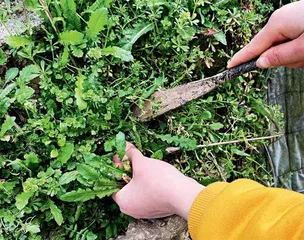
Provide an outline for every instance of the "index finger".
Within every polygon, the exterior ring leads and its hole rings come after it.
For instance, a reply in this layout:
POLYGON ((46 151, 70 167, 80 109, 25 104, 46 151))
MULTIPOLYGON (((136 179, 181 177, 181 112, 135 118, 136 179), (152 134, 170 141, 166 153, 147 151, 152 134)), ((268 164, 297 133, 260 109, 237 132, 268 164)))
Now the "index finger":
POLYGON ((234 67, 253 59, 258 57, 263 53, 274 45, 290 40, 282 34, 279 30, 279 26, 278 26, 274 23, 268 23, 252 40, 250 43, 237 53, 234 56, 231 60, 227 67, 230 68, 234 67))

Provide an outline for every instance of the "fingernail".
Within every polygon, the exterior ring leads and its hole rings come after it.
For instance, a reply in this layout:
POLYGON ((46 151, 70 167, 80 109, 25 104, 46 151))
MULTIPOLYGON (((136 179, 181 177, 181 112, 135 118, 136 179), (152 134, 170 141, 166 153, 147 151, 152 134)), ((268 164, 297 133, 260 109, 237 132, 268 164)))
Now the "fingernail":
POLYGON ((132 148, 134 147, 134 145, 128 142, 126 144, 126 152, 132 148))
POLYGON ((271 66, 271 65, 267 57, 260 57, 257 62, 257 66, 262 69, 266 68, 270 68, 271 66))
POLYGON ((227 68, 229 68, 227 69, 231 68, 231 62, 232 61, 228 62, 227 68))

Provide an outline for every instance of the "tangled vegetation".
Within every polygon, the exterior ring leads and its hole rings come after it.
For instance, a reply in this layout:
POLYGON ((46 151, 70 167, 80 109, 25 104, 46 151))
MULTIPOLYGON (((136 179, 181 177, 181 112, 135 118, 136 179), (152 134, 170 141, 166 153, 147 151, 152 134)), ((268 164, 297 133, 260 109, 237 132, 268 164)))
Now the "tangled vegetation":
POLYGON ((108 239, 117 235, 125 229, 131 219, 120 212, 109 196, 121 188, 123 175, 128 173, 128 169, 122 170, 112 167, 111 157, 117 153, 123 158, 126 140, 131 141, 148 156, 169 161, 186 174, 205 184, 219 180, 231 180, 241 177, 251 178, 269 185, 270 177, 263 158, 257 149, 261 141, 250 142, 245 139, 268 136, 270 121, 279 117, 279 111, 274 107, 266 107, 262 101, 265 79, 261 74, 249 74, 229 83, 205 97, 157 119, 142 123, 132 118, 131 107, 135 104, 141 106, 145 100, 158 89, 171 87, 208 76, 224 69, 230 56, 251 39, 273 9, 270 3, 261 0, 249 1, 225 0, 217 1, 193 0, 26 0, 16 5, 7 0, 4 8, 0 10, 1 23, 5 26, 12 13, 27 14, 29 10, 37 12, 45 21, 39 29, 33 30, 29 23, 24 27, 28 30, 24 35, 7 37, 0 51, 0 63, 2 73, 0 86, 0 239, 108 239), (209 144, 241 139, 242 143, 213 146, 209 144), (169 147, 181 147, 181 151, 169 154, 165 151, 169 147), (206 147, 197 148, 198 144, 206 147))

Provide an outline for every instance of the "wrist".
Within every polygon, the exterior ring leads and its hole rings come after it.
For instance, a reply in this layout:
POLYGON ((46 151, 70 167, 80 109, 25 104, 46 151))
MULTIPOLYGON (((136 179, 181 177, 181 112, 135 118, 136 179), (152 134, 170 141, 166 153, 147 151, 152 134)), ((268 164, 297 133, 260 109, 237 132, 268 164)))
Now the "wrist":
POLYGON ((180 216, 187 220, 188 220, 188 215, 189 217, 191 207, 194 202, 194 201, 199 194, 205 187, 194 180, 190 178, 183 176, 184 177, 178 180, 180 181, 175 181, 175 186, 171 189, 172 191, 170 198, 170 205, 172 209, 172 210, 175 214, 180 216))

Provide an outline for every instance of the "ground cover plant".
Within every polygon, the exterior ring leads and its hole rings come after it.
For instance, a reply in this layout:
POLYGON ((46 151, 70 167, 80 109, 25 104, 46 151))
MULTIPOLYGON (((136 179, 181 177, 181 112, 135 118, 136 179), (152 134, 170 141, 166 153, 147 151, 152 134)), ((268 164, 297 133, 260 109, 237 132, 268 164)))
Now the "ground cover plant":
POLYGON ((135 104, 141 106, 145 100, 158 89, 171 87, 208 76, 225 68, 227 61, 235 51, 244 46, 258 30, 273 9, 269 2, 260 0, 248 1, 221 0, 216 2, 204 0, 87 0, 26 0, 17 4, 6 0, 0 12, 1 23, 5 26, 12 13, 26 14, 30 11, 36 11, 45 21, 39 29, 32 29, 29 23, 25 25, 26 34, 7 37, 0 51, 1 80, 0 87, 0 239, 108 239, 117 235, 125 229, 131 219, 121 213, 109 196, 124 186, 123 178, 131 172, 127 164, 123 170, 113 168, 111 160, 114 154, 124 157, 126 140, 133 143, 148 156, 170 162, 184 173, 205 184, 220 180, 229 181, 241 177, 250 178, 271 185, 271 177, 258 147, 266 141, 248 141, 253 138, 269 136, 269 125, 281 117, 277 107, 266 106, 263 102, 263 92, 265 88, 265 80, 262 74, 249 74, 229 83, 205 97, 157 119, 142 123, 132 118, 131 107, 135 104), (215 143, 228 142, 238 140, 239 144, 213 145, 215 143), (179 147, 180 151, 169 154, 166 148, 179 147))

